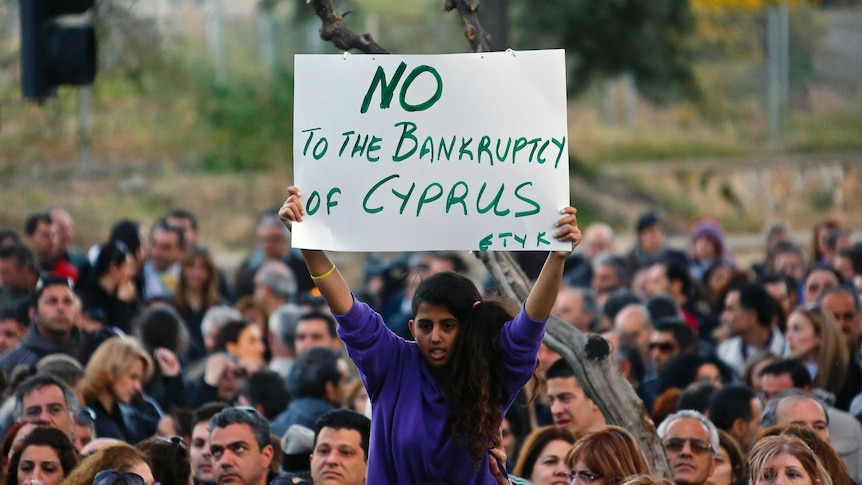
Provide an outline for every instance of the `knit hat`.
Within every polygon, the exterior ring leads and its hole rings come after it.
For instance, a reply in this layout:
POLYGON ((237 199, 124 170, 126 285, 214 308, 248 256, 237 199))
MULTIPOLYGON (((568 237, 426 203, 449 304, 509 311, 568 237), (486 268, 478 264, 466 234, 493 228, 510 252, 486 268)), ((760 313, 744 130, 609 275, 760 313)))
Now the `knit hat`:
POLYGON ((283 457, 281 467, 283 476, 290 477, 299 477, 311 481, 309 456, 313 450, 315 436, 313 431, 306 427, 294 424, 290 426, 281 441, 283 457))
POLYGON ((691 242, 693 242, 700 238, 705 238, 711 241, 716 247, 718 257, 722 257, 725 252, 725 237, 723 231, 719 225, 711 221, 704 221, 697 224, 691 231, 691 242))

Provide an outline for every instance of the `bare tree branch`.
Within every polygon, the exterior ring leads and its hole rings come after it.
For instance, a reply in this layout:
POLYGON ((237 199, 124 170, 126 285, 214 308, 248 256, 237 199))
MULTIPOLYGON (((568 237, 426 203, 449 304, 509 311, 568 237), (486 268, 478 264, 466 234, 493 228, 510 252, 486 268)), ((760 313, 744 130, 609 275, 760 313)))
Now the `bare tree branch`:
MULTIPOLYGON (((665 452, 655 433, 655 428, 640 399, 635 393, 628 381, 623 378, 612 359, 608 359, 610 348, 606 340, 596 335, 586 336, 574 327, 560 319, 556 314, 552 314, 547 324, 544 342, 553 350, 560 354, 573 368, 579 382, 585 391, 599 407, 607 422, 624 427, 636 437, 654 474, 672 478, 672 474, 665 452)), ((493 276, 503 296, 518 305, 529 295, 530 284, 522 270, 508 252, 477 252, 477 256, 493 276)))
POLYGON ((337 48, 347 51, 354 49, 371 54, 388 54, 388 51, 376 43, 370 33, 357 34, 348 28, 344 22, 343 15, 335 11, 330 0, 307 0, 307 3, 311 4, 316 14, 322 21, 322 25, 319 30, 321 39, 328 42, 332 42, 337 48))
POLYGON ((444 4, 444 10, 448 12, 455 9, 459 12, 464 29, 466 37, 470 43, 473 52, 486 52, 490 51, 490 35, 484 31, 478 19, 477 13, 479 8, 480 0, 446 0, 444 4))

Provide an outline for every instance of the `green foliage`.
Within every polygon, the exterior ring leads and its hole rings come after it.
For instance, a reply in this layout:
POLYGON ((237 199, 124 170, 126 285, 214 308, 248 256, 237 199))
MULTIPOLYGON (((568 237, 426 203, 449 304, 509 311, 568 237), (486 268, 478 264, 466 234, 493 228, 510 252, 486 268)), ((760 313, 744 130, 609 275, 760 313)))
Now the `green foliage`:
MULTIPOLYGON (((693 37, 692 47, 699 54, 694 69, 698 84, 702 89, 703 94, 698 104, 699 111, 707 120, 755 120, 763 117, 767 91, 767 49, 766 8, 762 5, 749 5, 745 3, 731 3, 720 8, 704 8, 705 1, 696 2, 697 35, 693 37)), ((789 9, 789 73, 791 103, 797 105, 804 104, 808 98, 809 83, 814 75, 814 60, 815 50, 826 28, 825 20, 816 8, 804 2, 795 2, 789 9)))
POLYGON ((201 116, 208 125, 213 144, 203 155, 204 168, 216 171, 262 170, 272 168, 279 162, 290 157, 293 123, 293 77, 283 73, 275 76, 271 83, 247 79, 237 79, 224 86, 209 84, 199 91, 198 104, 201 116))
POLYGON ((639 91, 650 100, 661 103, 682 96, 696 98, 699 93, 691 68, 692 59, 686 43, 695 23, 686 0, 525 0, 515 14, 517 18, 513 25, 523 25, 522 40, 533 47, 564 47, 569 55, 570 87, 576 93, 583 92, 595 77, 615 77, 624 73, 633 73, 639 91))

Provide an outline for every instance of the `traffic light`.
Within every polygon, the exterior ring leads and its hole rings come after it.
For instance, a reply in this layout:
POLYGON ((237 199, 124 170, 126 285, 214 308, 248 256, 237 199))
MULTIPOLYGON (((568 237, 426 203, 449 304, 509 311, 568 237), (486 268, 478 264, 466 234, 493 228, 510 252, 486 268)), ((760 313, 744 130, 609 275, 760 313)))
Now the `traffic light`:
POLYGON ((55 95, 57 85, 78 85, 93 84, 96 72, 96 45, 95 32, 91 21, 82 15, 93 8, 94 0, 20 0, 22 89, 25 98, 39 100, 55 95))

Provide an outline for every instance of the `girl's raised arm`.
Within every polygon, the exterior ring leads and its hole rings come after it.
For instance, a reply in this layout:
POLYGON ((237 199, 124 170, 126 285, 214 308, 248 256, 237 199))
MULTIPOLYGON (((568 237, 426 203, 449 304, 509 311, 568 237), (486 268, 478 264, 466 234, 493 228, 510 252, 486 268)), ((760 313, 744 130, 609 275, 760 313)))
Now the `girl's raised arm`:
MULTIPOLYGON (((528 316, 535 320, 543 320, 547 319, 555 303, 560 287, 565 261, 572 252, 568 251, 558 251, 550 252, 530 293, 525 304, 525 309, 528 316)), ((563 216, 556 222, 555 227, 560 228, 553 236, 560 241, 571 241, 573 250, 581 241, 581 232, 577 224, 576 209, 572 207, 567 207, 561 210, 563 216)))
MULTIPOLYGON (((348 284, 323 250, 307 250, 303 249, 302 253, 308 269, 316 285, 333 313, 339 315, 345 314, 353 307, 353 297, 348 284)), ((301 192, 298 187, 292 186, 288 188, 288 196, 279 211, 279 216, 283 223, 290 229, 293 222, 301 222, 304 214, 304 210, 301 200, 301 192)))

